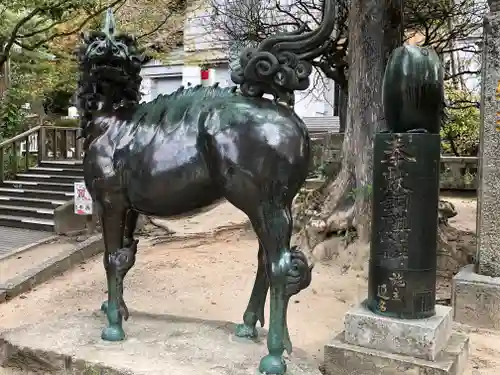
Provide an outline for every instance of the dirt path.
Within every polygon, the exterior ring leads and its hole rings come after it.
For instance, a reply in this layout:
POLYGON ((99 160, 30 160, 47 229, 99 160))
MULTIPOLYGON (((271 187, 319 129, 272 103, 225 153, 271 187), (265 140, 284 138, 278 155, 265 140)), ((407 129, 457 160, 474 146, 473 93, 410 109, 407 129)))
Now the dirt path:
MULTIPOLYGON (((135 310, 232 321, 240 321, 252 287, 256 266, 257 242, 252 232, 241 230, 209 238, 165 243, 150 247, 150 241, 142 240, 136 264, 127 277, 125 298, 129 307, 135 310)), ((294 345, 305 350, 321 362, 323 346, 343 327, 343 316, 349 308, 359 303, 365 298, 367 281, 363 269, 348 269, 334 260, 329 264, 316 264, 311 287, 294 298, 290 306, 289 319, 290 332, 294 345)), ((48 315, 56 316, 74 311, 97 310, 105 296, 105 279, 100 256, 63 275, 37 288, 30 293, 0 306, 0 329, 37 321, 48 315)), ((492 375, 500 373, 500 334, 476 330, 469 333, 471 338, 472 356, 466 375, 492 375)), ((468 227, 475 223, 475 217, 473 200, 456 198, 456 205, 459 211, 456 223, 468 227)), ((196 223, 198 231, 213 229, 213 222, 204 228, 201 220, 196 223)), ((218 209, 226 215, 233 208, 226 206, 218 209)), ((17 375, 21 373, 5 372, 0 369, 2 375, 17 375)), ((134 324, 133 318, 124 325, 134 324)), ((178 222, 177 226, 185 225, 178 222)))

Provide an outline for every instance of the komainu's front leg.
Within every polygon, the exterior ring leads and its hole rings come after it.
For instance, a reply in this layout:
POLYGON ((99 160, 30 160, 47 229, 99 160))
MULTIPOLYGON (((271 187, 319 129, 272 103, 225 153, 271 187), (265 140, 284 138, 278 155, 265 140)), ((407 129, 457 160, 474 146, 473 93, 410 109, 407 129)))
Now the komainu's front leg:
POLYGON ((116 283, 118 290, 118 299, 119 309, 122 316, 125 321, 127 321, 129 317, 129 313, 128 309, 124 300, 123 293, 124 290, 123 285, 124 279, 129 270, 133 267, 135 263, 137 250, 138 240, 134 240, 130 246, 121 248, 110 256, 110 264, 113 264, 116 274, 116 283))
POLYGON ((125 339, 125 334, 122 325, 122 319, 128 320, 129 312, 123 297, 123 283, 125 276, 135 263, 138 240, 134 240, 130 247, 123 247, 108 255, 107 269, 108 285, 108 303, 103 305, 103 309, 107 314, 109 326, 103 330, 102 339, 109 341, 119 341, 125 339))
POLYGON ((105 308, 108 321, 108 326, 102 330, 101 339, 108 341, 119 341, 125 339, 125 333, 122 326, 123 319, 122 310, 120 306, 122 288, 119 283, 119 279, 116 259, 123 245, 123 239, 125 216, 126 212, 124 208, 118 207, 113 209, 101 208, 101 221, 103 229, 103 236, 105 244, 104 265, 106 273, 108 292, 108 302, 105 308))
MULTIPOLYGON (((138 241, 134 239, 134 234, 136 227, 139 214, 135 211, 129 210, 126 216, 124 236, 123 243, 123 247, 118 252, 122 254, 122 258, 126 252, 133 253, 133 260, 135 263, 135 256, 137 249, 137 243, 138 241)), ((126 321, 128 318, 128 309, 122 297, 119 308, 122 311, 126 311, 124 318, 126 321)), ((107 313, 108 306, 108 302, 106 299, 101 305, 101 310, 105 313, 107 313)), ((127 272, 133 266, 133 262, 123 276, 124 277, 127 272)), ((123 284, 122 289, 121 295, 123 296, 123 284)), ((110 261, 106 258, 105 263, 110 261)), ((122 279, 122 285, 123 283, 123 277, 122 279)))

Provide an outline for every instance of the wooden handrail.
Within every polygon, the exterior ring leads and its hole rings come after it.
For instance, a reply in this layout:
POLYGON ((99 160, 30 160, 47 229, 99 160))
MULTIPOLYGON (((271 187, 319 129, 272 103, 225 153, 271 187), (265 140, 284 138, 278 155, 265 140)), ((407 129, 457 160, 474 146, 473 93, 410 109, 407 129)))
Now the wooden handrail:
POLYGON ((0 149, 1 149, 17 141, 21 140, 38 131, 43 128, 44 129, 55 130, 59 130, 76 131, 80 129, 77 127, 66 127, 46 125, 38 125, 24 132, 4 141, 0 143, 0 149))
POLYGON ((80 127, 71 127, 44 125, 39 125, 0 143, 0 183, 3 183, 5 175, 4 152, 9 146, 13 146, 11 151, 14 163, 11 169, 10 166, 8 172, 16 174, 18 171, 19 144, 27 143, 24 155, 24 164, 21 168, 30 169, 30 147, 31 141, 30 136, 35 134, 38 136, 36 142, 38 144, 36 154, 38 163, 42 162, 48 156, 46 147, 48 143, 46 139, 47 131, 51 131, 51 136, 53 141, 52 146, 52 158, 56 159, 59 153, 65 159, 67 158, 68 144, 67 135, 73 133, 75 142, 73 153, 76 154, 76 158, 80 160, 81 152, 81 142, 78 142, 77 133, 80 127), (58 133, 63 133, 59 136, 64 144, 58 146, 58 133))
POLYGON ((78 127, 71 127, 57 126, 47 125, 43 125, 41 126, 45 129, 56 130, 64 130, 73 131, 81 129, 78 127))
POLYGON ((4 141, 0 143, 0 149, 26 137, 33 133, 34 133, 40 130, 42 126, 40 125, 37 126, 26 131, 18 135, 4 141))

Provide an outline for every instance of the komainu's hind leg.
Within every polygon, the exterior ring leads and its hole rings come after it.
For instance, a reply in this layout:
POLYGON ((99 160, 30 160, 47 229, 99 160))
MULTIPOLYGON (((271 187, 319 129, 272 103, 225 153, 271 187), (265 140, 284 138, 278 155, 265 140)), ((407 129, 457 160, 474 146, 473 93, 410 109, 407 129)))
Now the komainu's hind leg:
POLYGON ((254 338, 258 335, 256 327, 257 322, 260 322, 261 326, 264 326, 265 319, 264 316, 264 311, 266 299, 269 287, 269 282, 266 274, 265 255, 264 249, 261 243, 259 241, 258 262, 258 266, 254 285, 248 305, 243 316, 243 323, 238 325, 236 328, 236 335, 239 337, 254 338))
POLYGON ((286 318, 289 298, 308 286, 311 280, 311 270, 304 255, 295 248, 290 250, 290 240, 292 232, 292 224, 290 206, 267 203, 266 205, 262 205, 256 218, 252 220, 257 235, 264 249, 267 274, 270 285, 270 321, 267 342, 269 354, 262 358, 258 369, 261 373, 277 375, 283 375, 286 371, 286 366, 283 356, 284 349, 291 353, 292 347, 289 336, 286 318))
MULTIPOLYGON (((125 266, 126 270, 124 269, 120 272, 125 272, 122 277, 124 277, 126 273, 132 267, 135 260, 135 255, 137 251, 137 246, 138 240, 134 240, 134 234, 139 216, 138 212, 132 210, 128 210, 125 221, 124 239, 123 246, 120 250, 122 258, 125 254, 129 254, 128 258, 132 264, 129 266, 125 266)), ((120 302, 120 308, 124 313, 124 319, 128 320, 129 315, 128 310, 123 298, 122 298, 120 302)), ((101 305, 101 310, 105 313, 107 313, 108 305, 108 301, 104 301, 101 305)), ((123 289, 121 293, 123 297, 123 289)))
POLYGON ((139 216, 138 212, 133 210, 129 210, 127 213, 125 225, 124 242, 124 247, 130 247, 134 242, 135 241, 134 236, 139 216))

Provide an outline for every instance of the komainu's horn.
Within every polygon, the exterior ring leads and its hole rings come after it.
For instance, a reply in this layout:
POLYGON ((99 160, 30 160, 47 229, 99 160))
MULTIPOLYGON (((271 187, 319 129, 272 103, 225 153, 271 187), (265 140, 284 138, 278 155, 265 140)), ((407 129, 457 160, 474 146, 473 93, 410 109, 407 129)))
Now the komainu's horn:
POLYGON ((112 9, 108 8, 106 12, 104 26, 103 25, 102 31, 106 34, 108 38, 110 38, 114 36, 116 32, 116 24, 112 9))

